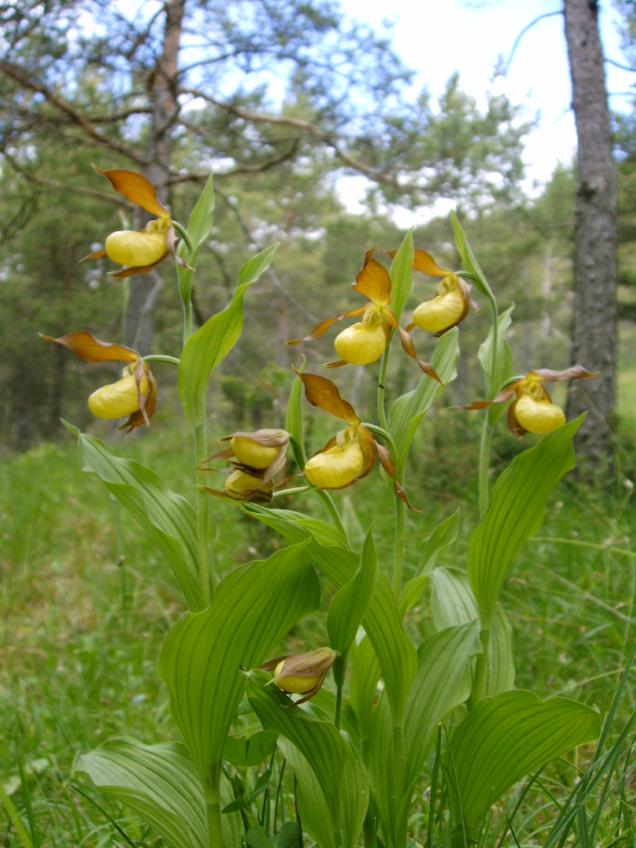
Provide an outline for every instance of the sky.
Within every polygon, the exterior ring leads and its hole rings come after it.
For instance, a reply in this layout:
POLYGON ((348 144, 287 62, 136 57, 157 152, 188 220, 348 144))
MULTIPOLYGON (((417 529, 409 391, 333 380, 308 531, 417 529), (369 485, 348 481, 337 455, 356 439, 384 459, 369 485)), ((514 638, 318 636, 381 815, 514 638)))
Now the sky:
MULTIPOLYGON (((524 187, 529 194, 537 194, 559 163, 570 164, 575 156, 576 140, 573 114, 570 108, 571 90, 562 15, 542 19, 524 35, 515 52, 506 76, 493 80, 495 66, 500 55, 507 59, 517 36, 535 17, 561 9, 561 0, 391 0, 390 4, 371 0, 341 0, 341 6, 347 15, 379 28, 384 19, 393 23, 392 45, 407 65, 417 72, 416 88, 427 86, 433 96, 441 94, 446 81, 455 71, 459 72, 462 89, 483 103, 485 93, 504 94, 516 105, 522 106, 528 119, 538 118, 538 126, 527 136, 525 157, 527 178, 524 187)), ((621 51, 617 25, 618 17, 610 0, 601 0, 600 26, 605 56, 628 65, 621 51)), ((619 111, 627 109, 632 101, 623 95, 636 85, 636 74, 625 72, 607 63, 606 69, 611 108, 619 111)), ((341 182, 340 193, 351 211, 362 211, 358 203, 364 193, 364 179, 352 177, 341 182)), ((398 210, 396 216, 400 225, 407 226, 415 222, 405 213, 398 210)))

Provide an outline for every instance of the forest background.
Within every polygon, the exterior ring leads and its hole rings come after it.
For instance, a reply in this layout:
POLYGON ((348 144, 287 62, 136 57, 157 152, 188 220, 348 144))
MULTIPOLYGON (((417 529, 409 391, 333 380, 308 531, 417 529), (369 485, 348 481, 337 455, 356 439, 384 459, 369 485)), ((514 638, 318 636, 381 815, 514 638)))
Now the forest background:
MULTIPOLYGON (((152 645, 159 643, 173 601, 169 584, 150 590, 142 576, 157 563, 133 529, 113 519, 110 503, 95 482, 81 476, 59 418, 101 436, 130 456, 163 461, 165 477, 176 487, 189 485, 191 460, 178 425, 176 375, 168 368, 160 373, 160 407, 149 431, 125 440, 110 425, 90 419, 85 397, 115 373, 106 366, 89 367, 36 338, 81 329, 152 352, 172 354, 179 350, 180 307, 169 262, 144 278, 112 280, 103 264, 79 263, 112 230, 137 225, 134 211, 109 192, 90 164, 144 171, 178 219, 186 215, 211 171, 216 189, 215 229, 200 255, 195 310, 197 325, 227 304, 239 268, 249 254, 280 240, 275 265, 248 294, 244 339, 224 363, 211 390, 211 431, 218 433, 282 425, 294 354, 283 344, 320 321, 328 301, 332 315, 350 305, 350 286, 367 247, 396 248, 404 235, 390 213, 395 203, 421 214, 414 241, 450 267, 459 267, 446 216, 430 217, 436 202, 451 199, 503 308, 515 304, 511 337, 517 374, 536 367, 565 368, 570 364, 576 176, 574 166, 558 166, 539 196, 524 193, 523 143, 533 119, 500 95, 479 103, 463 92, 460 76, 451 77, 439 102, 424 90, 413 100, 402 95, 412 73, 393 52, 389 35, 354 23, 330 0, 139 3, 137 7, 100 0, 28 0, 0 5, 0 185, 0 458, 2 462, 3 631, 0 646, 8 670, 1 687, 5 762, 26 764, 58 788, 21 799, 35 834, 54 820, 64 833, 66 814, 49 799, 67 791, 71 746, 90 746, 104 732, 148 736, 147 725, 167 722, 164 699, 153 679, 152 645), (361 174, 369 181, 364 211, 348 212, 336 183, 341 175, 361 174), (122 639, 109 649, 99 639, 111 627, 122 628, 122 639), (97 717, 94 703, 111 707, 97 717), (143 600, 132 613, 131 594, 143 600)), ((547 692, 583 689, 591 701, 607 704, 606 678, 619 673, 630 634, 633 575, 611 546, 630 548, 630 503, 636 458, 636 130, 628 96, 612 119, 619 198, 617 405, 609 421, 614 464, 589 491, 571 482, 554 510, 552 534, 575 544, 558 548, 562 573, 544 576, 558 605, 552 609, 537 599, 510 602, 512 617, 525 628, 519 649, 534 659, 518 672, 547 692), (543 626, 549 620, 563 623, 549 639, 543 626), (557 673, 546 658, 566 655, 557 673), (602 634, 592 648, 589 632, 602 634)), ((462 327, 463 360, 459 377, 419 435, 418 460, 410 471, 420 501, 427 501, 429 532, 451 496, 461 498, 469 514, 477 502, 474 463, 478 417, 452 407, 483 396, 476 352, 488 329, 486 316, 474 315, 462 327)), ((217 549, 228 565, 269 549, 263 532, 219 505, 227 530, 217 549)), ((617 0, 626 66, 636 65, 636 11, 630 0, 617 0)), ((359 409, 370 403, 375 388, 353 367, 338 374, 343 393, 359 409)), ((494 442, 495 461, 502 465, 522 447, 501 427, 494 442)), ((405 359, 389 376, 397 392, 406 391, 419 376, 405 359)), ((332 356, 327 340, 304 350, 313 370, 332 356)), ((374 507, 347 505, 349 522, 363 526, 374 507)), ((516 577, 521 587, 533 565, 529 556, 516 577)), ((428 341, 420 337, 418 350, 426 359, 428 341)), ((96 813, 91 828, 107 827, 96 813)), ((555 398, 565 405, 565 388, 555 398)))

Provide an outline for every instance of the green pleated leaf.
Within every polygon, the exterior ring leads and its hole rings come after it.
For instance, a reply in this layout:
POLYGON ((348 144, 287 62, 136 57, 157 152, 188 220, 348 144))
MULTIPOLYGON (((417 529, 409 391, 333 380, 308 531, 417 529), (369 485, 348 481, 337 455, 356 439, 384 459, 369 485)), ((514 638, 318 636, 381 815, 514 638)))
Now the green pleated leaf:
POLYGON ((378 571, 377 553, 370 530, 365 539, 360 558, 360 566, 354 577, 335 594, 329 609, 327 619, 327 626, 331 647, 341 654, 345 654, 352 644, 359 626, 367 611, 376 586, 378 571))
POLYGON ((83 470, 96 474, 112 494, 134 518, 147 534, 151 542, 160 550, 172 570, 174 577, 191 609, 201 609, 203 604, 197 578, 197 565, 196 522, 193 509, 185 499, 168 489, 154 472, 137 462, 114 456, 103 442, 94 437, 78 432, 78 449, 80 462, 83 470))
POLYGON ((182 406, 189 420, 196 425, 201 423, 205 414, 205 404, 209 379, 212 372, 232 349, 240 337, 244 322, 244 296, 249 288, 270 265, 275 251, 278 245, 274 245, 261 252, 244 264, 240 271, 237 286, 230 302, 225 309, 213 316, 189 338, 182 351, 179 370, 179 389, 182 406))
POLYGON ((342 736, 333 724, 315 719, 302 709, 290 706, 291 701, 274 687, 263 685, 263 681, 253 676, 248 683, 248 697, 263 726, 284 736, 302 755, 310 766, 326 802, 321 808, 329 812, 330 830, 335 836, 335 844, 347 848, 353 848, 357 843, 367 809, 369 792, 367 775, 361 760, 349 741, 342 736))
POLYGON ((372 710, 377 697, 377 685, 381 675, 381 670, 371 642, 368 637, 364 637, 352 650, 351 657, 349 688, 349 701, 357 719, 362 751, 368 739, 372 710))
POLYGON ((190 241, 191 249, 183 242, 179 244, 178 255, 186 257, 189 267, 185 267, 181 265, 177 265, 178 278, 180 295, 184 303, 190 302, 194 273, 193 269, 196 265, 200 248, 212 230, 215 199, 214 195, 212 174, 211 173, 191 212, 187 227, 187 234, 190 241))
POLYGON ((268 731, 260 731, 248 737, 228 736, 224 748, 223 759, 233 764, 246 767, 256 765, 263 762, 269 758, 276 745, 276 734, 268 731))
MULTIPOLYGON (((510 346, 506 339, 506 334, 512 322, 513 305, 498 316, 498 341, 493 373, 493 346, 494 338, 492 324, 488 336, 480 346, 478 354, 479 361, 486 376, 488 388, 488 397, 492 398, 497 394, 503 384, 512 374, 512 354, 510 346)), ((497 419, 506 409, 506 404, 495 404, 489 409, 488 414, 497 419)))
POLYGON ((425 640, 420 649, 420 666, 414 682, 405 713, 406 785, 409 789, 420 776, 433 743, 436 726, 449 711, 465 701, 471 692, 470 658, 481 651, 478 622, 474 622, 444 629, 425 640))
POLYGON ((434 401, 441 393, 446 385, 456 378, 459 355, 459 337, 457 327, 442 335, 436 346, 431 363, 441 380, 441 385, 426 375, 422 376, 415 389, 397 398, 391 406, 389 428, 398 450, 397 465, 398 469, 403 468, 414 435, 422 419, 434 401))
POLYGON ((320 848, 339 848, 335 831, 336 826, 333 820, 329 804, 314 771, 308 761, 294 745, 283 737, 279 737, 279 749, 293 770, 297 780, 297 803, 303 829, 320 848))
POLYGON ((434 567, 437 556, 441 551, 450 546, 456 541, 459 528, 459 510, 456 511, 438 525, 427 539, 418 554, 415 568, 416 572, 415 576, 407 582, 402 591, 401 607, 404 614, 418 603, 423 590, 427 584, 429 576, 434 567))
POLYGON ((471 584, 478 605, 483 626, 489 628, 503 582, 514 559, 524 544, 541 528, 548 498, 563 475, 575 466, 575 456, 572 440, 585 417, 580 417, 540 440, 537 445, 516 457, 498 479, 493 489, 492 499, 487 511, 471 536, 468 555, 468 571, 471 584))
POLYGON ((192 758, 208 790, 215 791, 219 780, 222 756, 228 731, 244 689, 245 678, 240 668, 251 668, 263 663, 270 652, 294 623, 304 614, 318 605, 320 594, 318 580, 311 566, 307 544, 301 544, 278 551, 266 560, 249 563, 230 573, 220 583, 209 607, 202 613, 185 615, 168 633, 161 653, 160 670, 170 690, 173 716, 183 735, 192 758))
POLYGON ((197 251, 211 232, 213 224, 213 215, 215 204, 215 199, 213 185, 213 176, 210 174, 191 212, 188 222, 187 228, 193 251, 197 251))
POLYGON ((201 786, 184 746, 178 743, 167 743, 149 746, 133 739, 119 738, 107 741, 102 747, 76 757, 73 767, 74 773, 83 773, 104 793, 126 804, 159 833, 173 848, 208 848, 206 806, 201 786))
POLYGON ((455 213, 451 212, 450 216, 456 248, 462 260, 462 264, 471 277, 478 289, 491 301, 495 300, 494 294, 485 276, 467 239, 464 231, 455 213))
POLYGON ((414 256, 413 234, 411 229, 405 235, 401 244, 393 259, 390 270, 391 284, 391 307, 398 321, 411 292, 412 286, 413 260, 414 256))
POLYGON ((381 829, 384 837, 383 842, 388 845, 397 846, 406 844, 407 823, 410 805, 410 794, 407 789, 404 765, 400 766, 395 748, 395 733, 388 699, 382 695, 372 711, 365 754, 365 759, 370 779, 373 805, 379 815, 381 829))
MULTIPOLYGON (((455 569, 447 568, 437 568, 431 577, 431 614, 435 629, 439 630, 477 620, 479 616, 476 602, 467 575, 455 569)), ((498 694, 514 687, 515 672, 512 639, 512 630, 501 604, 498 603, 492 620, 488 643, 487 660, 480 688, 474 693, 477 699, 498 694)))
POLYGON ((551 760, 579 745, 597 738, 600 731, 600 717, 596 710, 567 698, 556 698, 543 702, 530 692, 518 690, 481 700, 456 729, 451 740, 452 766, 463 817, 469 838, 475 838, 480 822, 490 806, 508 789, 523 777, 541 768, 551 760))
MULTIPOLYGON (((415 648, 404 629, 401 617, 390 583, 384 574, 378 573, 375 590, 362 623, 372 644, 381 668, 386 690, 395 720, 399 723, 417 667, 417 656, 415 648)), ((290 542, 297 542, 301 539, 310 538, 308 550, 310 557, 332 583, 340 588, 353 578, 359 566, 359 555, 347 547, 341 533, 330 525, 288 510, 270 509, 251 503, 245 510, 268 526, 280 533, 290 542)))

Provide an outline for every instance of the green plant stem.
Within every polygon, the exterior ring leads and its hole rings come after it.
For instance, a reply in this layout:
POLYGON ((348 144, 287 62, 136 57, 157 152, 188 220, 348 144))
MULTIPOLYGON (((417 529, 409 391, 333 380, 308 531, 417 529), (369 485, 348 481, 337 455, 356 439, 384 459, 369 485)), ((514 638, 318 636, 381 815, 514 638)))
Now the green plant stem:
POLYGON ((371 432, 381 437, 383 441, 385 441, 391 450, 394 460, 397 459, 398 453, 395 443, 389 432, 385 429, 369 422, 363 422, 363 426, 371 432))
POLYGON ((197 469, 195 473, 197 486, 196 497, 196 515, 198 558, 198 576, 202 602, 205 608, 209 603, 210 599, 219 581, 215 568, 209 557, 208 542, 208 507, 209 497, 203 488, 205 481, 205 472, 201 470, 201 466, 207 458, 207 436, 206 417, 204 413, 201 423, 194 427, 195 452, 197 469))
POLYGON ((479 476, 478 480, 479 502, 479 510, 480 518, 483 518, 487 510, 489 503, 489 482, 490 460, 490 452, 493 429, 489 421, 487 412, 483 422, 480 445, 479 460, 479 476))
POLYGON ((388 424, 385 407, 385 385, 390 349, 390 339, 383 353, 378 380, 377 397, 378 419, 382 428, 388 432, 388 424))
POLYGON ((176 357, 168 355, 160 354, 152 354, 144 357, 143 358, 145 362, 159 362, 171 364, 178 366, 180 365, 180 359, 176 357))
POLYGON ((215 797, 210 793, 207 800, 207 813, 208 835, 208 842, 209 848, 223 848, 223 839, 220 800, 217 793, 215 797))
POLYGON ((326 491, 319 489, 313 489, 321 498, 325 504, 333 520, 337 527, 346 539, 347 537, 347 533, 341 518, 337 507, 331 495, 326 491))
POLYGON ((336 685, 336 700, 334 722, 336 728, 340 729, 342 702, 343 690, 347 664, 348 660, 348 655, 346 651, 345 653, 337 657, 333 672, 336 685))
MULTIPOLYGON (((479 478, 478 483, 480 516, 482 519, 489 505, 489 485, 490 453, 493 428, 490 418, 489 411, 486 411, 482 430, 479 459, 479 478)), ((497 362, 499 341, 498 312, 496 300, 494 296, 488 301, 491 309, 492 333, 492 343, 489 372, 488 387, 488 399, 491 400, 495 397, 499 387, 496 383, 497 377, 497 362)))
MULTIPOLYGON (((282 795, 283 780, 286 766, 286 759, 283 759, 279 773, 274 803, 274 810, 272 828, 272 832, 275 834, 277 830, 277 820, 279 804, 279 801, 282 807, 283 796, 282 795)), ((282 811, 283 817, 284 819, 284 811, 282 811)))

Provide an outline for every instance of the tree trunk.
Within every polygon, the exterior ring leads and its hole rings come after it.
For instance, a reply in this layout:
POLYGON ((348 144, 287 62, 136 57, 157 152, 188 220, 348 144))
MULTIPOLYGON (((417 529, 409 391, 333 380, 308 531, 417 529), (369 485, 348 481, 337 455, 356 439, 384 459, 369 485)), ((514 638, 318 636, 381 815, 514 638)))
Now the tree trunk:
POLYGON ((575 279, 572 331, 572 362, 581 362, 589 369, 600 373, 594 382, 582 381, 570 383, 567 413, 574 416, 588 409, 588 418, 580 433, 578 447, 579 465, 584 475, 606 471, 611 467, 613 455, 612 425, 615 402, 615 377, 617 358, 616 288, 617 282, 617 212, 616 171, 613 159, 610 120, 605 82, 604 63, 598 28, 598 3, 594 0, 564 0, 565 29, 573 94, 573 102, 578 142, 575 247, 574 267, 575 279))
MULTIPOLYGON (((150 163, 144 170, 145 175, 155 187, 161 200, 169 204, 170 198, 168 185, 172 147, 172 130, 179 111, 179 106, 176 93, 177 85, 178 59, 186 0, 168 0, 165 4, 165 22, 162 49, 148 82, 148 93, 152 110, 152 123, 150 143, 150 163)), ((136 348, 143 354, 149 353, 153 335, 153 318, 154 306, 162 284, 162 277, 157 273, 131 278, 124 325, 124 342, 136 348)))

